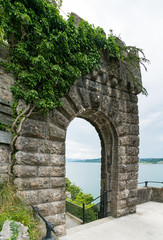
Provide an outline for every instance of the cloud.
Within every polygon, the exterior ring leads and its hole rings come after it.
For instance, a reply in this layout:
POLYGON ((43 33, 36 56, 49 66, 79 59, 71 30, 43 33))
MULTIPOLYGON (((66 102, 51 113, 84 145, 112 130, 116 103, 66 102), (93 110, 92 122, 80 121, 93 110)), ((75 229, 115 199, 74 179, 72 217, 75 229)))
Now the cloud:
POLYGON ((66 139, 66 157, 69 158, 85 159, 88 158, 99 158, 101 155, 101 149, 100 140, 98 135, 94 127, 87 121, 83 119, 77 118, 75 118, 68 127, 66 139))

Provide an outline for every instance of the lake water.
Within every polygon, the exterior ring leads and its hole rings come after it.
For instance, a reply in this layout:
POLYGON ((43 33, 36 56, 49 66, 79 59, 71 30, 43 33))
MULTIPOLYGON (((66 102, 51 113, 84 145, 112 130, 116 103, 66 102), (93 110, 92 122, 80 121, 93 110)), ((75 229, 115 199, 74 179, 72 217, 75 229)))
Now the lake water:
MULTIPOLYGON (((92 163, 72 162, 67 162, 66 165, 66 175, 69 179, 70 181, 74 183, 78 186, 81 187, 84 193, 90 193, 92 194, 94 198, 100 195, 100 184, 101 164, 99 163, 92 163)), ((150 181, 154 181, 163 182, 163 164, 139 164, 139 175, 138 182, 150 181)), ((149 185, 156 186, 163 186, 163 184, 151 184, 149 185)), ((138 186, 142 186, 144 185, 140 185, 138 186)))

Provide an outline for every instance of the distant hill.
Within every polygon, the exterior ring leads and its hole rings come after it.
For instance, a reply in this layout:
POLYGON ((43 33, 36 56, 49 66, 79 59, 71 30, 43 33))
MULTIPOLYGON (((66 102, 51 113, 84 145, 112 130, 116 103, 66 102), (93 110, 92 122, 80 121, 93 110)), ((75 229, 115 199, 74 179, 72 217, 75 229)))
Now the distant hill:
POLYGON ((151 164, 163 163, 163 158, 140 158, 139 161, 141 163, 153 163, 151 164))
POLYGON ((66 161, 69 162, 93 162, 91 163, 95 162, 99 162, 100 163, 101 162, 101 158, 93 159, 77 159, 67 158, 66 161))
MULTIPOLYGON (((154 164, 161 163, 163 164, 163 158, 140 158, 139 161, 141 163, 150 163, 154 164)), ((77 159, 67 158, 66 161, 69 162, 84 162, 82 163, 86 162, 90 162, 94 163, 96 162, 101 163, 101 158, 93 159, 77 159)))

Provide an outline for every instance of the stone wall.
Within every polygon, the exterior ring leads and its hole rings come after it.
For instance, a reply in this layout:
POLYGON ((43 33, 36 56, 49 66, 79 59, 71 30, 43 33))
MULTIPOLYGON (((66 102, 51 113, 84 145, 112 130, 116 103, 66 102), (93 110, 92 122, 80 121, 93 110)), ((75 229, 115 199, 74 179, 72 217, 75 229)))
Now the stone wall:
MULTIPOLYGON (((108 203, 107 210, 112 216, 117 217, 136 212, 137 194, 137 189, 139 141, 139 136, 137 95, 139 92, 131 81, 129 73, 123 64, 116 64, 113 62, 106 62, 102 56, 98 69, 91 74, 78 79, 71 88, 67 96, 62 99, 63 106, 50 112, 47 116, 42 116, 36 113, 24 122, 21 133, 16 142, 16 165, 14 166, 15 180, 14 182, 18 190, 18 194, 24 197, 29 204, 37 205, 46 219, 53 222, 58 235, 65 235, 65 145, 67 128, 72 120, 76 117, 84 118, 92 124, 96 129, 99 135, 101 142, 101 193, 110 189, 113 191, 107 194, 108 203)), ((11 114, 10 105, 12 98, 9 88, 13 83, 11 76, 6 74, 2 67, 1 73, 1 91, 3 92, 1 113, 2 119, 9 119, 11 122, 11 114)), ((0 167, 1 173, 6 176, 7 172, 7 157, 9 145, 5 143, 0 145, 2 159, 0 167)), ((140 72, 135 73, 140 79, 140 72)), ((103 210, 103 206, 101 206, 101 211, 103 210)))
MULTIPOLYGON (((6 73, 5 69, 1 66, 0 67, 0 124, 3 124, 11 126, 12 122, 12 113, 11 106, 13 98, 12 99, 12 94, 9 88, 13 85, 14 81, 10 74, 6 73)), ((11 135, 9 132, 3 130, 2 132, 0 129, 0 181, 2 181, 8 178, 8 155, 10 150, 9 143, 10 145, 11 135)), ((4 61, 8 58, 9 54, 8 50, 4 47, 0 46, 0 61, 4 61)))
POLYGON ((162 202, 163 204, 163 188, 159 187, 141 187, 143 188, 138 188, 137 204, 141 204, 149 201, 162 202))

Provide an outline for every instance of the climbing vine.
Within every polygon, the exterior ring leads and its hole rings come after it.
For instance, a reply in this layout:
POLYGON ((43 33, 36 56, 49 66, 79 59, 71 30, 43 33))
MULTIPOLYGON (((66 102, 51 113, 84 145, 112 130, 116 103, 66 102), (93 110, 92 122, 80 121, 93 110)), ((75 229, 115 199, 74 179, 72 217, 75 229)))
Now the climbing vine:
POLYGON ((10 160, 12 162, 12 156, 14 152, 14 144, 20 133, 22 124, 26 118, 30 116, 34 109, 47 113, 51 109, 61 106, 61 99, 69 90, 74 81, 83 75, 91 73, 97 67, 101 56, 100 52, 104 52, 108 59, 114 59, 114 61, 122 61, 127 66, 135 85, 144 93, 147 92, 134 76, 132 69, 138 67, 140 63, 144 64, 147 61, 142 51, 134 47, 127 47, 118 39, 110 34, 107 38, 102 28, 95 28, 86 21, 80 21, 77 27, 74 23, 74 18, 71 14, 66 21, 60 14, 58 8, 62 2, 61 0, 56 2, 58 7, 45 0, 0 0, 0 43, 8 44, 10 51, 10 57, 9 61, 3 64, 8 72, 12 72, 16 83, 11 88, 16 103, 19 99, 23 99, 26 103, 26 107, 21 113, 17 113, 12 128, 14 135, 11 145, 12 150, 10 160), (139 57, 136 51, 142 53, 142 57, 139 57))

